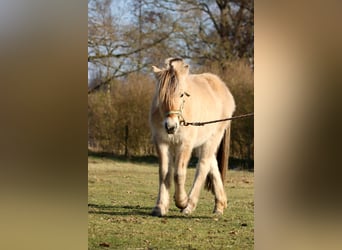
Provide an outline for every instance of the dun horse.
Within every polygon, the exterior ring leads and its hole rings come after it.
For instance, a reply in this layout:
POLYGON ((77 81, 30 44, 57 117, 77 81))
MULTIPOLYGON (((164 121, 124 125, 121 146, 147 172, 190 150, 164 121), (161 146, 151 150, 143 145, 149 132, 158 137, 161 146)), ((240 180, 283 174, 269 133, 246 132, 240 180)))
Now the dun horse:
POLYGON ((151 214, 155 216, 163 216, 167 214, 169 207, 169 192, 173 174, 175 185, 175 191, 174 198, 176 206, 185 214, 189 214, 194 211, 197 205, 201 190, 206 180, 206 187, 211 190, 215 197, 214 213, 222 214, 227 205, 227 200, 223 185, 225 169, 221 166, 227 167, 227 163, 223 162, 219 166, 216 156, 221 140, 229 141, 230 127, 230 121, 215 123, 202 126, 185 126, 186 122, 215 120, 232 116, 235 109, 234 99, 223 81, 215 75, 209 73, 197 74, 189 74, 189 67, 181 58, 170 58, 165 61, 166 67, 161 69, 152 66, 157 80, 156 89, 150 112, 150 123, 152 131, 152 136, 159 158, 159 191, 156 204, 151 214), (184 187, 188 162, 191 156, 193 149, 195 149, 198 157, 195 179, 188 196, 184 187))

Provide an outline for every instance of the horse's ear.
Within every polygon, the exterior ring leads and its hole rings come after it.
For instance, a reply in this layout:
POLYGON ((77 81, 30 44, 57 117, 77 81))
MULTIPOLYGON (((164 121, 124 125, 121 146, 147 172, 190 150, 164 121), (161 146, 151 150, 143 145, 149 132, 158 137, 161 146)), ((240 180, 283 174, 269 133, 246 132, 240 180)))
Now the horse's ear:
POLYGON ((162 71, 162 70, 155 66, 152 66, 153 70, 154 73, 158 73, 162 71))

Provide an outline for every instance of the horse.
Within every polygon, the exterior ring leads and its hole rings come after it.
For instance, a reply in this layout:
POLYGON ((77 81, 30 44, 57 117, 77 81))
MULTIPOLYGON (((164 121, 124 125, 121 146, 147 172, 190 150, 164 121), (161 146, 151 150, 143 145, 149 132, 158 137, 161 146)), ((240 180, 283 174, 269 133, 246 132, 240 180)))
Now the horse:
POLYGON ((223 214, 223 210, 227 207, 227 200, 223 184, 225 171, 228 165, 228 157, 219 164, 216 158, 219 146, 221 141, 229 141, 231 121, 214 123, 203 126, 185 126, 187 121, 204 121, 232 117, 235 107, 235 101, 226 84, 217 76, 211 73, 191 74, 189 65, 181 58, 169 58, 165 60, 165 66, 161 69, 156 66, 152 66, 156 81, 155 93, 152 102, 149 116, 152 138, 159 160, 159 189, 156 204, 152 211, 152 216, 165 216, 168 212, 170 200, 169 195, 173 174, 175 186, 174 201, 183 214, 191 214, 196 208, 203 185, 215 195, 215 204, 213 212, 217 214, 223 214), (194 149, 198 157, 195 178, 188 196, 185 190, 185 185, 187 166, 194 149))

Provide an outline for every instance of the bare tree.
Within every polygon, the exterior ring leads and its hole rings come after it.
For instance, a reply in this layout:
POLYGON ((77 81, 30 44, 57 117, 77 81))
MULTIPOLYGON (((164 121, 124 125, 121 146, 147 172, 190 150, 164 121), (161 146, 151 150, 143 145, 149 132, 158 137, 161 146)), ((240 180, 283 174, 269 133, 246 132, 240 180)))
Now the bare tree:
POLYGON ((181 27, 178 31, 179 45, 183 46, 182 57, 186 58, 190 58, 194 61, 202 64, 208 61, 215 61, 220 62, 222 67, 224 67, 224 63, 229 60, 239 58, 248 58, 253 64, 254 44, 254 4, 253 0, 218 0, 214 1, 194 0, 186 0, 182 1, 174 0, 145 0, 144 3, 152 7, 173 13, 176 17, 180 16, 179 23, 181 27))
MULTIPOLYGON (((114 79, 122 76, 126 76, 131 73, 139 71, 151 63, 148 59, 148 54, 154 54, 153 51, 156 47, 161 46, 174 32, 176 28, 176 23, 169 20, 163 15, 150 11, 142 14, 143 8, 141 2, 138 2, 139 15, 137 23, 134 19, 128 24, 121 24, 119 16, 114 16, 111 9, 113 2, 112 0, 90 0, 88 3, 88 65, 96 71, 101 71, 102 80, 100 84, 108 84, 114 79)), ((89 93, 95 88, 91 87, 89 93)), ((134 6, 134 1, 130 3, 134 6)))

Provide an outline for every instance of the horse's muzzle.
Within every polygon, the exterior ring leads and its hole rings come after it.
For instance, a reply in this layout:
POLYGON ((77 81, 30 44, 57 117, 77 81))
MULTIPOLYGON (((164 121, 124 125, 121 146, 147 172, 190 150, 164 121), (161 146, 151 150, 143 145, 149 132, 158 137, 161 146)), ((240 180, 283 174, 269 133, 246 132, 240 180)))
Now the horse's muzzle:
POLYGON ((170 134, 174 134, 177 130, 179 126, 178 121, 175 119, 171 119, 173 118, 168 117, 165 121, 164 125, 167 133, 170 134))
POLYGON ((173 126, 171 126, 169 127, 166 122, 165 124, 165 128, 167 133, 170 134, 174 134, 176 131, 178 127, 177 125, 173 126))

